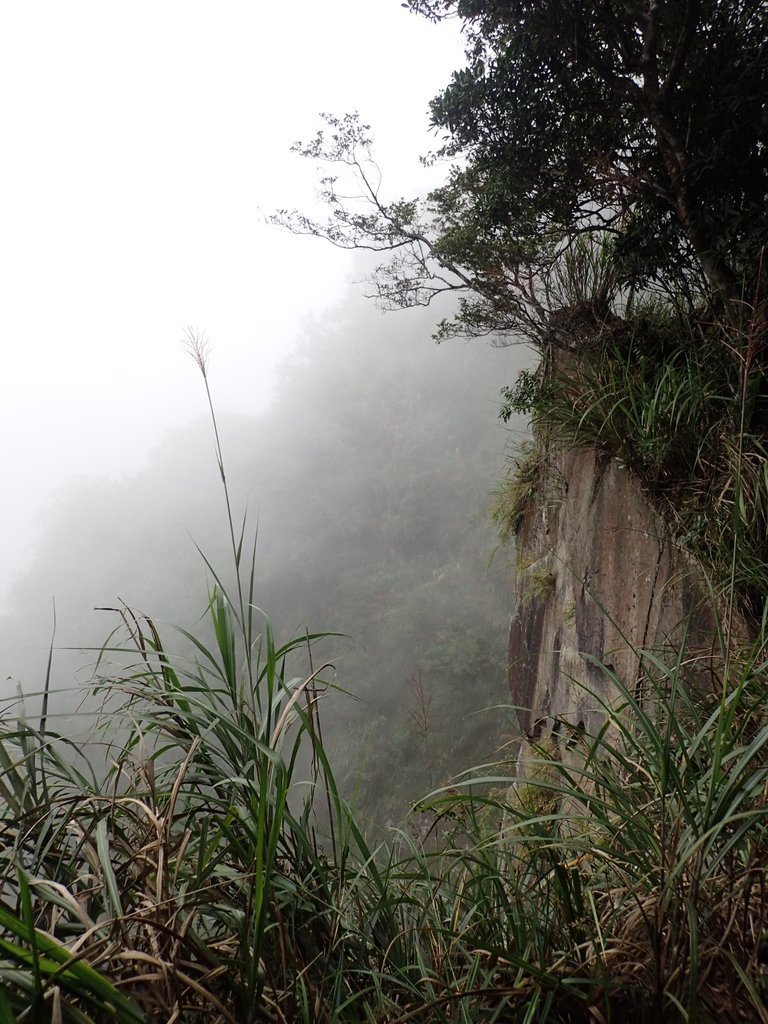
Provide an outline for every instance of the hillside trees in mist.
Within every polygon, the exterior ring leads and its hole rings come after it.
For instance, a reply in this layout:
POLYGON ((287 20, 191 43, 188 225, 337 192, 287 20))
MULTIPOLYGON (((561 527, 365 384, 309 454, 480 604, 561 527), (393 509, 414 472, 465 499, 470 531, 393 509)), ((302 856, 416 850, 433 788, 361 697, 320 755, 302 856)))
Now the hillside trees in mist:
MULTIPOLYGON (((258 525, 256 603, 270 616, 281 636, 330 628, 351 636, 316 654, 335 661, 338 685, 360 700, 333 693, 323 701, 326 740, 348 790, 380 818, 397 815, 430 784, 496 752, 500 722, 481 709, 504 702, 504 641, 509 595, 505 555, 489 563, 495 542, 483 516, 504 456, 505 434, 495 423, 499 385, 509 375, 512 352, 458 346, 438 351, 429 341, 429 319, 421 313, 382 318, 360 300, 339 309, 332 324, 314 324, 285 367, 270 410, 255 419, 222 417, 224 456, 236 506, 248 503, 252 526, 258 525), (414 700, 409 680, 421 678, 430 707, 430 765, 409 713, 414 700)), ((194 542, 216 566, 227 565, 223 503, 209 430, 203 423, 174 433, 160 444, 142 473, 118 483, 78 482, 50 510, 35 565, 14 590, 14 611, 2 622, 2 649, 17 652, 5 666, 30 691, 40 686, 48 639, 51 595, 57 596, 59 645, 99 646, 115 617, 89 611, 95 606, 114 607, 120 598, 147 614, 191 628, 203 614, 206 570, 194 542)), ((62 653, 56 657, 55 686, 70 686, 75 656, 62 653)), ((209 371, 215 401, 216 352, 209 371)), ((73 694, 62 706, 71 709, 79 699, 73 694)), ((190 371, 180 356, 180 373, 190 371)))

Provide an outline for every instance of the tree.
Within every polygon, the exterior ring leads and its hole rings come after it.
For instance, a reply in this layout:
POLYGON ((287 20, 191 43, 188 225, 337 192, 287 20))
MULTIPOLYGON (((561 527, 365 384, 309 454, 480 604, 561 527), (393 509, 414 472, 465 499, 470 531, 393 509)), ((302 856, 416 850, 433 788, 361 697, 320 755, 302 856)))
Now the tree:
POLYGON ((295 230, 322 235, 336 244, 388 252, 391 258, 374 274, 374 294, 385 307, 424 304, 445 290, 462 292, 458 316, 437 333, 540 335, 549 313, 575 284, 563 262, 576 244, 592 256, 597 277, 587 282, 598 304, 608 302, 618 287, 654 287, 686 296, 692 304, 704 295, 725 302, 738 299, 745 284, 751 289, 767 234, 765 209, 768 193, 768 7, 764 0, 435 0, 407 0, 410 9, 435 19, 459 16, 465 27, 467 64, 432 103, 432 124, 445 135, 439 155, 454 161, 445 183, 422 201, 384 202, 367 130, 354 116, 328 119, 331 135, 320 132, 310 145, 297 147, 304 155, 324 160, 356 177, 358 189, 350 194, 334 172, 321 183, 332 216, 324 223, 283 211, 275 218, 295 230))
POLYGON ((319 196, 330 212, 326 220, 317 220, 298 211, 279 210, 268 219, 298 234, 321 237, 338 247, 388 254, 386 261, 377 266, 367 280, 380 307, 387 310, 429 305, 439 294, 457 294, 458 313, 439 324, 435 337, 494 335, 503 340, 539 340, 548 305, 564 305, 562 234, 547 236, 542 232, 538 247, 499 224, 488 231, 481 208, 487 200, 483 178, 470 168, 451 168, 448 182, 424 199, 386 201, 382 195, 382 174, 372 155, 370 129, 355 113, 339 117, 325 114, 326 129, 319 130, 310 144, 296 143, 293 151, 330 166, 334 171, 321 176, 319 196))
POLYGON ((567 0, 413 0, 409 6, 438 18, 457 12, 468 26, 470 63, 433 103, 433 120, 451 133, 450 151, 466 153, 494 179, 511 213, 531 228, 530 218, 542 217, 565 228, 581 227, 595 209, 612 213, 615 230, 633 243, 642 242, 646 274, 668 273, 694 255, 713 289, 729 294, 742 273, 753 268, 756 251, 765 241, 765 202, 768 195, 768 49, 768 7, 763 0, 635 0, 623 3, 567 0), (648 238, 654 229, 664 236, 666 252, 648 238))

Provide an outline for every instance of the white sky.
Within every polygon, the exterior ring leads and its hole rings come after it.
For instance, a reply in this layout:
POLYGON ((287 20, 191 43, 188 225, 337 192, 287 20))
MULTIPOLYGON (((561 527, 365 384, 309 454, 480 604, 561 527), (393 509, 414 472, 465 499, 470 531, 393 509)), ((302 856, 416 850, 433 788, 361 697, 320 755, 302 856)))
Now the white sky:
POLYGON ((0 127, 2 138, 0 173, 0 408, 3 497, 0 507, 0 605, 11 577, 25 567, 34 540, 36 511, 71 477, 113 475, 136 470, 167 428, 203 414, 201 382, 178 344, 187 323, 206 330, 214 347, 212 373, 218 409, 256 413, 269 394, 271 368, 290 346, 304 317, 333 303, 351 272, 349 258, 316 240, 296 239, 262 223, 262 211, 310 204, 316 175, 309 164, 288 152, 292 141, 313 136, 320 111, 358 111, 374 130, 377 157, 394 194, 416 192, 425 182, 417 158, 436 144, 427 131, 427 103, 459 65, 462 52, 455 23, 436 27, 402 9, 399 0, 206 0, 31 0, 15 3, 0 2, 0 127))

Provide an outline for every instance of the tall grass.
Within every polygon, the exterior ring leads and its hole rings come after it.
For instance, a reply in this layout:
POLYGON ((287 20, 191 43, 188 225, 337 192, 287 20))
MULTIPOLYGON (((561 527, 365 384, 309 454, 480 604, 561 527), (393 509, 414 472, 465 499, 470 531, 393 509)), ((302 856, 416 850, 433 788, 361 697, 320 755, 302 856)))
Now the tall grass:
POLYGON ((641 702, 613 676, 619 703, 604 710, 605 725, 597 736, 579 736, 576 757, 541 749, 541 770, 511 787, 534 789, 533 799, 506 793, 510 779, 486 770, 431 796, 428 811, 443 833, 438 847, 402 831, 389 849, 370 850, 337 795, 321 748, 316 752, 334 807, 335 858, 312 826, 311 807, 317 783, 297 786, 296 757, 310 725, 302 700, 308 680, 288 679, 282 666, 292 647, 276 648, 267 631, 253 664, 266 715, 231 685, 232 618, 218 596, 211 603, 219 639, 215 650, 196 642, 197 660, 179 664, 163 648, 151 623, 133 624, 139 658, 131 671, 108 683, 129 693, 134 726, 106 780, 97 784, 69 767, 61 741, 28 728, 3 733, 4 789, 0 988, 10 1013, 47 1021, 55 1002, 64 1020, 372 1021, 629 1020, 764 1020, 768 732, 764 711, 766 643, 757 645, 719 695, 688 692, 685 652, 670 666, 648 653, 644 660, 655 700, 641 702), (23 773, 45 761, 48 795, 39 803, 25 796, 23 773))
MULTIPOLYGON (((722 595, 735 600, 737 608, 757 625, 768 590, 768 451, 765 428, 768 410, 764 368, 759 360, 766 330, 761 311, 754 309, 743 330, 747 340, 734 341, 735 327, 722 323, 692 324, 657 304, 638 305, 631 319, 593 322, 577 353, 558 354, 542 367, 533 387, 524 379, 520 388, 505 389, 508 410, 523 402, 548 453, 573 446, 591 447, 621 461, 641 482, 681 544, 701 561, 722 595)), ((525 471, 531 460, 526 456, 503 493, 522 496, 532 485, 525 471)), ((511 511, 507 530, 519 516, 519 507, 507 499, 511 511)), ((503 519, 504 503, 496 506, 503 519)))
MULTIPOLYGON (((253 554, 226 501, 233 564, 227 577, 211 566, 206 620, 198 631, 174 630, 181 654, 154 621, 123 609, 119 629, 100 654, 97 690, 111 700, 101 736, 110 751, 106 773, 98 774, 47 718, 33 725, 9 708, 0 725, 0 1022, 8 1021, 327 1022, 498 1022, 766 1020, 766 849, 768 754, 766 622, 750 650, 729 651, 722 626, 720 656, 705 666, 716 683, 702 692, 690 683, 702 674, 683 648, 670 663, 646 651, 643 687, 630 687, 607 669, 617 701, 602 706, 603 727, 591 736, 557 723, 563 742, 540 747, 537 770, 514 782, 490 764, 431 794, 420 806, 422 828, 406 823, 385 845, 372 849, 339 794, 321 742, 319 715, 330 666, 305 671, 307 648, 323 643, 320 635, 279 641, 256 604, 253 554)), ((427 700, 422 694, 418 712, 427 744, 427 700)), ((221 450, 217 448, 223 486, 227 487, 221 450)))

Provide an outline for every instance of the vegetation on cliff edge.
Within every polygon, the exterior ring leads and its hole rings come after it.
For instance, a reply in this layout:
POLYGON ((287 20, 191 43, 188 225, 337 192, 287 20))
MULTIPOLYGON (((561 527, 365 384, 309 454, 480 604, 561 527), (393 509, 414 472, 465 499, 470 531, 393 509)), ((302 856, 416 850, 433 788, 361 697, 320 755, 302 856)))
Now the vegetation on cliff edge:
MULTIPOLYGON (((0 1021, 389 1022, 767 1021, 768 627, 766 568, 765 277, 760 260, 766 236, 766 9, 758 0, 605 3, 510 0, 411 0, 410 6, 434 18, 457 14, 465 20, 469 61, 433 106, 434 123, 449 134, 444 152, 463 161, 427 202, 384 202, 370 174, 370 139, 357 118, 330 119, 331 140, 321 135, 305 152, 350 169, 362 182, 367 208, 345 206, 333 173, 323 181, 332 216, 325 226, 287 213, 278 219, 343 245, 366 246, 395 254, 375 280, 385 305, 419 305, 445 289, 463 292, 458 318, 437 332, 524 334, 557 359, 507 394, 555 444, 590 444, 624 460, 676 522, 679 535, 716 571, 731 607, 739 601, 755 626, 751 638, 736 647, 729 615, 717 622, 714 656, 699 664, 683 643, 671 661, 643 651, 642 693, 602 665, 616 695, 597 734, 573 733, 567 759, 542 746, 535 771, 512 787, 505 766, 485 765, 430 793, 420 805, 426 830, 399 831, 373 849, 340 794, 321 738, 328 667, 305 657, 320 635, 278 641, 253 602, 254 563, 227 501, 233 584, 210 566, 209 642, 187 631, 193 655, 174 656, 153 620, 124 611, 125 641, 112 640, 101 656, 108 772, 102 781, 52 729, 45 710, 34 725, 9 708, 0 736, 0 1021), (298 770, 303 747, 311 768, 309 779, 298 770), (688 685, 707 672, 707 688, 688 685)), ((528 484, 507 495, 511 518, 518 517, 528 484)), ((429 706, 422 700, 416 716, 424 737, 429 706)))

